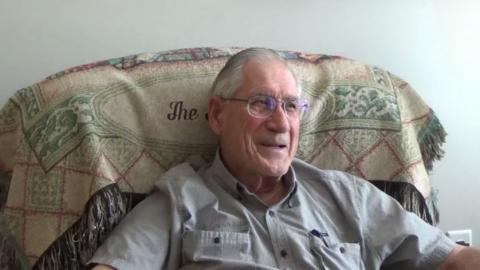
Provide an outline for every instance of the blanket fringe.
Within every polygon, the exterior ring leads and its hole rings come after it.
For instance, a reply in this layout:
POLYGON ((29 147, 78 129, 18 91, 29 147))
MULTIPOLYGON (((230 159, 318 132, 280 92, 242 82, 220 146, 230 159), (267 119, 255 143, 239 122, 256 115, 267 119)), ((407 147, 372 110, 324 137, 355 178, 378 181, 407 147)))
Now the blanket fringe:
POLYGON ((67 269, 76 270, 84 269, 88 261, 93 255, 95 251, 101 244, 112 230, 126 214, 131 207, 128 202, 128 200, 116 184, 111 184, 98 191, 88 201, 83 215, 46 250, 35 264, 32 269, 45 269, 52 270, 67 269))
POLYGON ((440 122, 432 110, 431 113, 426 123, 419 132, 417 138, 419 143, 422 156, 425 166, 428 171, 431 171, 433 167, 433 163, 435 160, 439 160, 443 157, 444 153, 442 146, 445 141, 447 134, 440 122))
MULTIPOLYGON (((445 141, 447 134, 444 128, 432 110, 426 123, 422 128, 418 134, 417 138, 419 143, 423 161, 427 171, 431 171, 433 168, 433 163, 435 160, 439 160, 443 157, 444 153, 442 146, 445 141)), ((427 204, 433 215, 433 218, 436 224, 440 221, 440 216, 437 205, 437 199, 436 195, 432 191, 432 195, 427 203, 427 204)))
POLYGON ((0 270, 26 269, 30 269, 30 265, 28 261, 21 251, 16 241, 6 223, 4 219, 3 212, 4 207, 7 200, 8 192, 10 184, 11 178, 11 172, 6 172, 0 171, 0 270))
POLYGON ((24 257, 14 237, 10 234, 2 215, 0 215, 0 270, 26 270, 30 269, 30 264, 25 256, 24 257))
POLYGON ((370 182, 378 188, 398 201, 404 208, 406 210, 415 214, 421 218, 426 222, 432 225, 436 225, 436 221, 435 217, 430 214, 429 208, 424 197, 417 189, 415 186, 407 182, 398 182, 379 180, 371 180, 370 182))

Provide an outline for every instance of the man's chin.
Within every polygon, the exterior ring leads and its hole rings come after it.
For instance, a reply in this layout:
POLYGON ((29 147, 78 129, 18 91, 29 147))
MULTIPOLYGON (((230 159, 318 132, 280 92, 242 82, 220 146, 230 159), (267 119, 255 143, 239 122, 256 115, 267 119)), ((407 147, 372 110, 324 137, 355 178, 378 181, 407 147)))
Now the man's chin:
POLYGON ((290 164, 287 165, 283 163, 281 164, 276 164, 271 163, 267 164, 262 169, 263 173, 262 174, 266 176, 275 177, 280 177, 286 174, 290 166, 290 164))

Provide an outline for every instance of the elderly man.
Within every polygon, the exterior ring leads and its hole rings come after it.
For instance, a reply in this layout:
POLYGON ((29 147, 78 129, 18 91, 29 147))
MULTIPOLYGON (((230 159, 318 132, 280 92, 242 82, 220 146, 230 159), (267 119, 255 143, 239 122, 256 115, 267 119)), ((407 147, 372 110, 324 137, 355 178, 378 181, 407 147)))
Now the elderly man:
POLYGON ((247 49, 230 58, 215 80, 209 105, 208 120, 212 130, 218 135, 220 147, 212 164, 196 171, 187 164, 182 164, 168 171, 156 184, 156 190, 135 208, 118 226, 96 253, 91 262, 97 264, 96 269, 217 269, 379 269, 381 265, 386 269, 480 269, 480 251, 457 246, 439 230, 425 223, 414 215, 405 211, 392 199, 365 181, 342 172, 320 170, 294 158, 297 147, 301 117, 307 106, 300 98, 298 82, 284 60, 273 51, 265 49, 247 49))

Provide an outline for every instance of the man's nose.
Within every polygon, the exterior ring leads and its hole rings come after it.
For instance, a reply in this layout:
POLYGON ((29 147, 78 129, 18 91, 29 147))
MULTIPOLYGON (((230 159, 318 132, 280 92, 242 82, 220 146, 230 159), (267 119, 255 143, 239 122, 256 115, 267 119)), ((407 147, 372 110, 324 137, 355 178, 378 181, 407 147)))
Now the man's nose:
POLYGON ((288 116, 285 110, 284 109, 283 103, 279 102, 274 110, 267 120, 267 127, 272 130, 278 132, 284 132, 288 131, 289 127, 289 121, 288 116))

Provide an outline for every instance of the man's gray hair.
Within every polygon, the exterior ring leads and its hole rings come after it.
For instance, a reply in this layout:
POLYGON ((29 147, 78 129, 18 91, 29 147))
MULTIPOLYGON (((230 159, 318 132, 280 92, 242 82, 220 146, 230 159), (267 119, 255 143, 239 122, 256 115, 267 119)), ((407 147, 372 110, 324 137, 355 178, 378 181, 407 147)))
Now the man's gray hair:
POLYGON ((271 49, 263 48, 248 48, 237 53, 229 58, 225 65, 217 76, 212 86, 211 91, 212 96, 232 97, 241 85, 243 78, 243 66, 250 60, 261 62, 276 61, 283 63, 285 66, 291 73, 295 79, 298 92, 301 93, 301 87, 294 73, 287 64, 286 60, 275 51, 271 49))

